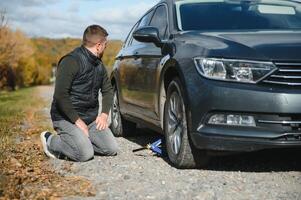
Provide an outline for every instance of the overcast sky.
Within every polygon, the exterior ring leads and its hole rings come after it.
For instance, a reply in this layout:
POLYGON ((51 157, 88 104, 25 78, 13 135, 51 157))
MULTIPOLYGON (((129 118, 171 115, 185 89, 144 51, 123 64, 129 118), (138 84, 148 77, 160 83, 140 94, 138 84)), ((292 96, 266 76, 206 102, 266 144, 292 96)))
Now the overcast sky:
POLYGON ((106 28, 110 35, 110 39, 124 39, 131 28, 134 24, 143 14, 147 10, 157 3, 159 0, 0 0, 0 9, 6 11, 9 21, 10 26, 15 29, 17 28, 21 30, 31 37, 48 37, 52 38, 73 37, 80 38, 85 28, 91 24, 98 24, 106 28))

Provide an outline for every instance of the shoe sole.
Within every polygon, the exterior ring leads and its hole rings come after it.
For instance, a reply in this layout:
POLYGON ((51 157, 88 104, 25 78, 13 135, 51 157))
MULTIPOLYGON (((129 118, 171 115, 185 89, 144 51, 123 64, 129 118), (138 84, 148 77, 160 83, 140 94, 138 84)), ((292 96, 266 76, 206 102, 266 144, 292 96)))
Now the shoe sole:
POLYGON ((48 132, 46 131, 45 131, 41 133, 40 136, 40 137, 42 144, 44 152, 48 157, 52 158, 56 158, 53 154, 49 152, 47 145, 47 140, 46 142, 45 134, 48 132))

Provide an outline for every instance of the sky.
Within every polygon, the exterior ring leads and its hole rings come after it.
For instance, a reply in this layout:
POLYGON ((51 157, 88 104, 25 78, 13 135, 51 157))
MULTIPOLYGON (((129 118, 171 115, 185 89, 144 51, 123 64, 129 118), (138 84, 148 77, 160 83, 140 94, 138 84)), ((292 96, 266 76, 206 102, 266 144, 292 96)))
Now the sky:
POLYGON ((158 2, 160 0, 0 0, 0 10, 5 11, 8 19, 9 26, 14 29, 19 29, 30 37, 38 37, 61 38, 68 37, 77 38, 81 38, 84 30, 89 24, 98 24, 104 27, 109 33, 109 38, 124 40, 131 28, 145 12, 158 2))

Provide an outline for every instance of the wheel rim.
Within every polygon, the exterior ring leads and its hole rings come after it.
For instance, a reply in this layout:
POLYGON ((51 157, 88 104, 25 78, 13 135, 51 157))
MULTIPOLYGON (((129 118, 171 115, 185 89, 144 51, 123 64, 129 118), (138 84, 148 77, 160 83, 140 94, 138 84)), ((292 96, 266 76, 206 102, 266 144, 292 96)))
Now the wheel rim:
POLYGON ((112 117, 112 123, 114 128, 118 128, 119 124, 119 117, 120 119, 119 108, 117 94, 115 91, 113 101, 112 117))
POLYGON ((167 112, 167 124, 168 138, 171 145, 171 150, 172 148, 173 153, 177 155, 179 153, 181 146, 181 142, 184 128, 183 126, 185 118, 184 115, 183 104, 181 98, 177 92, 173 92, 170 97, 169 104, 167 112))

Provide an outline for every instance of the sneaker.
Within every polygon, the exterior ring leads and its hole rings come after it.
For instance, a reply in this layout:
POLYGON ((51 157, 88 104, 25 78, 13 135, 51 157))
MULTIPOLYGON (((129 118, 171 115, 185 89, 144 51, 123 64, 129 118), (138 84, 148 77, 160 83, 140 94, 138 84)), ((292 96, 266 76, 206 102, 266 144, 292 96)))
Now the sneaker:
POLYGON ((45 131, 43 132, 42 132, 40 136, 44 152, 48 157, 52 158, 56 158, 56 156, 50 152, 47 145, 47 141, 52 134, 53 133, 47 132, 49 131, 45 131))

